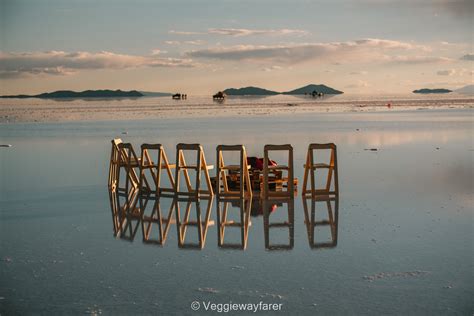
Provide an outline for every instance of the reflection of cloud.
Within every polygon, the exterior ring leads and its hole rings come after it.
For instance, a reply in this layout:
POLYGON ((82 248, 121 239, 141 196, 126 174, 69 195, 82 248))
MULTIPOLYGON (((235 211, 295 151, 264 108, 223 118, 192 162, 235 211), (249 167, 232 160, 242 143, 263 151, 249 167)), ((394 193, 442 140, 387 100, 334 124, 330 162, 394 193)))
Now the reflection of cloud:
POLYGON ((0 53, 0 76, 3 78, 12 78, 27 75, 47 74, 52 75, 63 75, 72 73, 78 70, 89 69, 122 69, 142 67, 192 67, 196 65, 189 59, 158 57, 159 50, 155 49, 151 55, 143 56, 118 54, 109 52, 90 53, 88 52, 74 52, 70 53, 61 51, 35 52, 27 53, 0 53))
POLYGON ((450 70, 441 70, 437 71, 437 75, 444 76, 451 76, 455 74, 457 72, 453 69, 448 69, 450 70))
MULTIPOLYGON (((338 63, 342 60, 347 61, 358 61, 362 60, 369 61, 379 60, 380 61, 394 61, 388 56, 383 54, 389 51, 410 50, 427 50, 426 47, 405 42, 379 39, 364 39, 360 40, 343 42, 319 43, 295 44, 290 44, 271 46, 240 45, 228 47, 218 47, 188 52, 187 55, 191 57, 235 61, 266 61, 270 62, 291 64, 313 60, 328 60, 334 63, 338 63)), ((434 56, 432 61, 438 61, 434 56)), ((394 60, 402 61, 400 58, 394 60)))

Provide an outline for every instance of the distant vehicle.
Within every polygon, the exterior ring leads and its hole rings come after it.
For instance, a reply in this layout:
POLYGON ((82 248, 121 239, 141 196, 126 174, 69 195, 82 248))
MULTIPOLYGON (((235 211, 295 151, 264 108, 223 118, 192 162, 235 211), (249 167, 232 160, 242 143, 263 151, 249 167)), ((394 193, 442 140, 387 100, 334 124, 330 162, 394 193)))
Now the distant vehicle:
POLYGON ((219 92, 213 95, 213 99, 216 100, 223 100, 227 97, 226 93, 222 92, 224 91, 219 91, 219 92))
POLYGON ((185 94, 177 93, 172 95, 172 99, 176 99, 178 100, 183 99, 187 99, 187 95, 185 94))
MULTIPOLYGON (((309 93, 310 96, 315 97, 323 97, 324 95, 324 93, 316 91, 315 89, 313 92, 309 93)), ((308 95, 308 93, 305 93, 305 95, 308 95)))

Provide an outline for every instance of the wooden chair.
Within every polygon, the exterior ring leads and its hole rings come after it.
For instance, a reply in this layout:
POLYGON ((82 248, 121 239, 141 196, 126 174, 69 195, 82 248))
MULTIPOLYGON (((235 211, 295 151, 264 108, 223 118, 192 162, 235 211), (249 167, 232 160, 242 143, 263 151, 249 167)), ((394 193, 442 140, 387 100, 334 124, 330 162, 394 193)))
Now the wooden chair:
POLYGON ((197 249, 203 249, 205 245, 208 230, 209 226, 214 226, 214 221, 210 220, 212 208, 213 196, 201 199, 199 198, 180 198, 176 197, 174 198, 176 217, 176 224, 178 235, 178 248, 197 249), (198 234, 197 242, 186 242, 187 227, 196 227, 198 234), (204 216, 204 220, 202 220, 201 201, 207 201, 208 201, 206 212, 204 216), (179 202, 186 202, 186 209, 183 216, 181 216, 181 211, 179 202), (196 220, 190 220, 191 210, 194 203, 196 214, 196 220))
POLYGON ((151 176, 155 185, 154 190, 153 190, 156 196, 160 195, 164 192, 169 193, 174 193, 174 180, 173 175, 171 169, 175 168, 175 164, 169 164, 167 156, 163 146, 160 144, 142 144, 141 147, 140 174, 139 181, 139 187, 141 188, 146 180, 146 171, 148 171, 151 176), (171 187, 161 187, 161 178, 162 170, 166 170, 170 183, 171 187), (152 159, 155 155, 156 160, 152 159))
POLYGON ((121 138, 116 138, 111 141, 112 145, 110 158, 109 169, 108 184, 108 188, 111 190, 116 190, 118 186, 118 182, 120 169, 120 151, 119 146, 122 142, 121 138))
POLYGON ((284 145, 265 145, 264 150, 264 158, 263 181, 263 185, 262 196, 265 200, 271 197, 282 198, 294 198, 294 189, 293 156, 293 147, 289 144, 284 145), (270 191, 269 172, 282 172, 286 170, 288 174, 287 178, 275 179, 274 182, 279 181, 287 184, 287 190, 275 191, 270 191), (269 151, 288 151, 288 165, 269 166, 269 151))
POLYGON ((137 171, 140 172, 141 159, 137 156, 135 151, 130 143, 119 143, 120 157, 120 166, 124 166, 126 173, 125 192, 130 192, 131 188, 135 189, 139 189, 139 191, 143 191, 150 192, 150 186, 148 182, 145 177, 143 182, 145 183, 146 187, 140 187, 140 181, 137 171))
POLYGON ((293 249, 294 245, 294 198, 281 198, 279 199, 266 199, 262 201, 263 207, 264 232, 265 246, 266 250, 288 250, 293 249), (288 243, 271 243, 270 239, 270 232, 274 227, 279 231, 285 228, 289 229, 288 230, 288 243), (282 205, 287 204, 287 208, 288 214, 287 220, 281 221, 275 221, 271 222, 270 219, 271 216, 278 215, 281 211, 278 209, 271 213, 270 214, 270 210, 275 202, 276 202, 282 205))
POLYGON ((328 248, 333 248, 337 246, 338 236, 338 220, 339 200, 339 196, 319 195, 319 196, 308 198, 303 197, 303 205, 309 245, 311 249, 328 248), (326 227, 329 226, 330 232, 330 241, 326 241, 318 242, 315 235, 318 228, 326 227), (321 204, 326 204, 327 214, 328 212, 328 219, 320 220, 316 220, 317 202, 321 204), (311 210, 309 209, 307 201, 311 201, 311 210), (334 210, 332 204, 334 202, 334 210))
POLYGON ((305 170, 303 183, 302 196, 333 195, 339 195, 338 176, 337 153, 337 148, 334 143, 322 144, 318 144, 312 143, 308 147, 306 162, 304 166, 305 170), (316 189, 315 178, 315 174, 317 169, 327 169, 328 171, 325 189, 316 189), (315 157, 314 150, 331 150, 329 163, 315 162, 315 157), (310 190, 307 189, 309 175, 311 184, 310 190), (331 185, 334 181, 334 190, 331 190, 331 185))
POLYGON ((246 197, 251 199, 252 195, 252 188, 250 180, 249 171, 250 167, 247 162, 247 156, 245 146, 241 145, 219 145, 216 149, 217 155, 216 162, 217 166, 216 175, 216 190, 217 200, 220 197, 234 197, 242 199, 246 197), (226 165, 224 161, 224 152, 239 152, 240 156, 240 161, 239 165, 226 165), (239 183, 239 191, 229 189, 227 178, 229 176, 235 177, 235 182, 239 183), (222 180, 223 189, 221 192, 220 182, 222 180))
POLYGON ((214 169, 214 165, 207 165, 203 149, 201 145, 197 144, 185 144, 179 143, 176 148, 176 157, 174 189, 176 196, 186 196, 199 198, 201 196, 212 196, 214 195, 208 170, 214 169), (184 151, 195 151, 197 158, 195 165, 188 165, 185 160, 184 151), (180 172, 183 171, 186 183, 187 191, 181 191, 179 184, 180 180, 180 172), (196 174, 195 181, 195 187, 193 190, 188 170, 195 170, 196 174), (203 172, 208 189, 206 190, 201 189, 201 173, 203 172))
POLYGON ((228 249, 238 249, 245 250, 247 246, 249 227, 251 225, 250 220, 250 214, 252 203, 252 198, 246 199, 235 200, 235 198, 222 198, 216 200, 217 208, 218 237, 218 247, 228 249), (226 228, 240 228, 240 243, 233 243, 225 242, 225 236, 226 228), (229 211, 229 204, 234 205, 236 201, 238 204, 240 221, 227 219, 229 211))

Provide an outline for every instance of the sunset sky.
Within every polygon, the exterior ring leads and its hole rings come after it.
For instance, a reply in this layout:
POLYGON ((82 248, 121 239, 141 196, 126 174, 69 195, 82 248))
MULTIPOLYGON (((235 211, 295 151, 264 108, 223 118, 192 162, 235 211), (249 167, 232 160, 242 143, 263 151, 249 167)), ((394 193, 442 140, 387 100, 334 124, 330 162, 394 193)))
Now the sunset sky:
POLYGON ((231 87, 255 86, 280 91, 290 90, 311 83, 322 83, 349 93, 402 93, 423 87, 458 88, 472 83, 474 54, 473 43, 473 0, 414 0, 254 1, 124 1, 114 0, 92 1, 60 1, 54 0, 36 1, 0 0, 0 94, 35 93, 58 90, 117 89, 169 92, 181 91, 190 94, 207 94, 231 87))

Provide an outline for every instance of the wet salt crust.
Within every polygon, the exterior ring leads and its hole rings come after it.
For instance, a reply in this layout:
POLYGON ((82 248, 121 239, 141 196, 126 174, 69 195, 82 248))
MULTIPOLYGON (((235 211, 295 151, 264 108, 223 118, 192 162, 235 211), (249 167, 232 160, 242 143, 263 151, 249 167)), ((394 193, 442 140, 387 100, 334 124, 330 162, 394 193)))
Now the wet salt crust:
MULTIPOLYGON (((472 109, 424 110, 396 111, 295 114, 290 116, 262 116, 239 119, 234 117, 186 119, 49 123, 26 123, 0 124, 0 143, 14 146, 0 150, 1 171, 0 202, 0 314, 6 314, 200 314, 191 310, 190 304, 194 301, 215 303, 282 304, 281 315, 408 314, 472 314, 472 204, 473 180, 472 109), (209 226, 204 250, 178 249, 176 226, 172 224, 166 245, 160 246, 143 243, 140 225, 133 241, 114 237, 107 182, 110 139, 119 137, 137 147, 144 142, 162 142, 171 158, 178 142, 198 142, 203 145, 208 163, 215 164, 215 147, 219 144, 245 144, 249 155, 261 155, 265 144, 291 143, 294 148, 295 176, 302 180, 304 161, 308 144, 334 142, 338 147, 340 197, 337 247, 314 249, 310 247, 301 197, 294 198, 294 247, 290 250, 265 250, 263 216, 251 217, 247 250, 226 250, 218 247, 216 226, 209 226), (363 149, 378 148, 375 152, 363 149)), ((270 234, 271 242, 288 242, 288 230, 276 229, 270 234)), ((332 234, 328 229, 316 229, 316 241, 326 242, 332 234)), ((327 212, 317 205, 315 219, 327 220, 327 212)), ((283 208, 278 208, 271 216, 276 220, 284 218, 283 208)), ((196 231, 189 229, 188 238, 196 238, 196 231)), ((168 210, 168 202, 162 202, 163 213, 168 210)), ((216 222, 215 204, 210 218, 216 222)), ((228 237, 240 238, 239 233, 228 237)))

